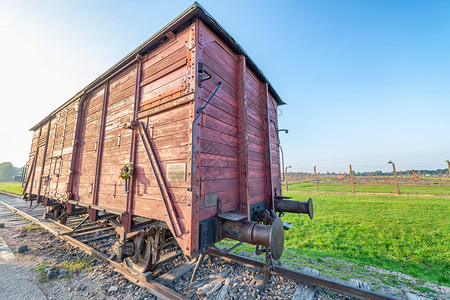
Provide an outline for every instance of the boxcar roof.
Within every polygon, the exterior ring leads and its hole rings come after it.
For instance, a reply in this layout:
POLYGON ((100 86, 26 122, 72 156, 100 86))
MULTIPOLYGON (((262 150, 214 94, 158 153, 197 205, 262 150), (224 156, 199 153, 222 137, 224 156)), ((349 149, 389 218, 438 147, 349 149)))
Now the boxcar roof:
POLYGON ((239 44, 234 39, 198 2, 194 2, 191 6, 168 24, 157 32, 125 57, 114 65, 57 109, 29 130, 33 131, 45 122, 53 117, 57 112, 61 110, 84 94, 87 93, 95 88, 120 70, 132 63, 138 54, 144 54, 150 51, 166 39, 166 34, 177 29, 193 18, 198 17, 209 27, 234 51, 245 56, 247 64, 254 73, 258 76, 261 81, 268 83, 269 91, 277 101, 278 105, 286 104, 279 96, 269 81, 262 72, 239 44))

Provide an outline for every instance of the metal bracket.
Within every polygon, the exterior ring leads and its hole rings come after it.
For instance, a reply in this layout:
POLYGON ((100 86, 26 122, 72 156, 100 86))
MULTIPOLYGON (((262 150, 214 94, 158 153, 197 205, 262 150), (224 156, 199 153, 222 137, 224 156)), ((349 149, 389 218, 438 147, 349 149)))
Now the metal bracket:
POLYGON ((222 202, 221 198, 218 198, 217 201, 217 213, 218 215, 222 214, 222 202))
POLYGON ((214 244, 218 241, 218 235, 217 231, 218 225, 218 218, 216 217, 212 217, 214 218, 207 219, 199 222, 199 250, 202 252, 206 251, 206 249, 214 244))
POLYGON ((207 71, 204 68, 203 62, 198 62, 197 69, 198 69, 199 77, 199 84, 198 82, 200 89, 202 86, 202 82, 208 80, 212 78, 211 74, 207 71), (203 77, 203 73, 204 73, 208 76, 207 77, 203 77))
POLYGON ((250 208, 250 220, 253 221, 257 222, 262 221, 262 214, 265 209, 266 211, 267 206, 267 202, 265 201, 261 201, 263 202, 256 203, 251 205, 250 208))

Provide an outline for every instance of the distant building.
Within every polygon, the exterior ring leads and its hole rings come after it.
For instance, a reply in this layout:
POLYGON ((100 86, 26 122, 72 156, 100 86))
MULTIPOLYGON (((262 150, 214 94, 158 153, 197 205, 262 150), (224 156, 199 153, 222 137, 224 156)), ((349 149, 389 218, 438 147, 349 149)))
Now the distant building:
POLYGON ((12 182, 21 182, 22 180, 22 175, 23 174, 19 173, 17 174, 12 178, 12 182))

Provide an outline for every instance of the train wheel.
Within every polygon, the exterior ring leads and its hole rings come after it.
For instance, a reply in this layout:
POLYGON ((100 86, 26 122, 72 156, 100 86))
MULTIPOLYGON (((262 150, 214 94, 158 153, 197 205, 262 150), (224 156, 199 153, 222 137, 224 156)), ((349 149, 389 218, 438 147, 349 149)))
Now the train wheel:
POLYGON ((52 206, 54 207, 47 206, 47 213, 45 217, 46 218, 50 218, 64 225, 67 221, 67 212, 66 208, 60 205, 56 206, 52 206))
POLYGON ((144 236, 137 236, 133 241, 135 245, 135 249, 140 249, 139 253, 136 254, 131 257, 125 258, 125 262, 127 266, 141 273, 145 273, 153 269, 154 264, 154 260, 152 252, 153 248, 153 237, 150 235, 146 235, 144 236))

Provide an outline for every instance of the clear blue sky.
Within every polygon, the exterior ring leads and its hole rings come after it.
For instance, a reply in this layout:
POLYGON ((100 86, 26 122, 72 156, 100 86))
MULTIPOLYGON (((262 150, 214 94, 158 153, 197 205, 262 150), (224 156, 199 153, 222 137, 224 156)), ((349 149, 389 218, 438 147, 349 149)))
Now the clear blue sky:
MULTIPOLYGON (((320 171, 346 171, 351 162, 357 171, 390 168, 386 161, 393 160, 399 169, 414 168, 445 168, 445 159, 450 159, 450 1, 312 1, 286 1, 278 4, 273 1, 200 1, 201 5, 238 41, 266 75, 280 95, 288 105, 280 107, 280 127, 289 128, 289 135, 281 135, 287 163, 295 171, 311 171, 315 163, 320 171)), ((28 129, 68 99, 189 6, 193 1, 12 1, 0 0, 0 65, 2 69, 0 76, 0 141, 0 161, 9 161, 21 166, 27 159, 31 138, 28 129)))

